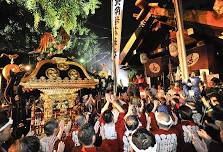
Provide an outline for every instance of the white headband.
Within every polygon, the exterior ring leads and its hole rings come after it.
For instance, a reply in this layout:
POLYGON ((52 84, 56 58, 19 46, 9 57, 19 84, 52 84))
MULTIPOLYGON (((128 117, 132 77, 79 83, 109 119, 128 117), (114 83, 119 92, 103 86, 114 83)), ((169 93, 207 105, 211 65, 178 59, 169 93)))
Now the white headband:
POLYGON ((168 122, 161 120, 159 120, 158 116, 158 112, 155 112, 155 117, 157 122, 163 125, 168 126, 169 126, 173 124, 172 118, 169 116, 170 120, 168 122))
POLYGON ((157 144, 154 145, 154 147, 148 147, 148 149, 142 150, 138 149, 134 144, 132 141, 132 135, 131 137, 130 135, 129 140, 130 145, 135 152, 156 152, 157 146, 157 144))
POLYGON ((10 125, 14 124, 13 123, 13 122, 12 118, 9 118, 9 120, 5 125, 0 128, 0 132, 1 132, 10 125))

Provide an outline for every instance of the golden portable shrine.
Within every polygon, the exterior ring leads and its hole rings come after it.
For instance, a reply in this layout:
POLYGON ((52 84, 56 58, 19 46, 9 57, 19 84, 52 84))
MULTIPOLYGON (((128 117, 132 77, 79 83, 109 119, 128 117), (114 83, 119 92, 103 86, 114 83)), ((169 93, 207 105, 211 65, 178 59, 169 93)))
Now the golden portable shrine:
POLYGON ((75 104, 78 93, 76 92, 84 88, 94 88, 97 83, 92 77, 90 77, 83 65, 73 61, 69 61, 65 58, 60 58, 56 57, 49 60, 42 60, 37 63, 35 68, 29 73, 27 73, 22 77, 19 85, 23 87, 24 90, 33 90, 37 89, 41 92, 38 103, 33 102, 31 113, 31 125, 33 129, 35 129, 36 134, 40 135, 43 129, 42 128, 45 121, 51 118, 55 118, 59 120, 63 119, 64 121, 71 119, 74 115, 75 108, 75 104))

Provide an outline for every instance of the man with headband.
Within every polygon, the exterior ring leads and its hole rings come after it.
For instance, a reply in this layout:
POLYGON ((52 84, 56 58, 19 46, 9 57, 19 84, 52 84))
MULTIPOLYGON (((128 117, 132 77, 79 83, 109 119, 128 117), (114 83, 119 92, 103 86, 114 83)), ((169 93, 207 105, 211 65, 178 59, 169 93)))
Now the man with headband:
POLYGON ((11 129, 13 122, 13 120, 7 116, 6 112, 2 111, 0 111, 0 152, 6 152, 6 150, 2 147, 1 146, 2 144, 10 138, 12 131, 12 127, 11 129))
POLYGON ((156 121, 158 128, 152 128, 152 132, 155 136, 156 141, 157 145, 157 152, 176 152, 177 150, 177 145, 179 133, 175 127, 171 125, 175 124, 174 123, 170 115, 166 113, 162 112, 155 112, 154 117, 151 117, 151 122, 151 123, 155 123, 153 122, 152 121, 156 121))

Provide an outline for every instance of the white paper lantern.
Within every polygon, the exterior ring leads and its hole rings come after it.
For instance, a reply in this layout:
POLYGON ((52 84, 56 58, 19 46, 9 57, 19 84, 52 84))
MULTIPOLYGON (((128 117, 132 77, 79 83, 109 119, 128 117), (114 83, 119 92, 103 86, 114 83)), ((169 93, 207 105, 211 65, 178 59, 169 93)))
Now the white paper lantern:
POLYGON ((146 53, 141 53, 140 56, 140 60, 142 64, 144 64, 148 62, 148 58, 146 53))
POLYGON ((176 57, 178 54, 178 52, 177 43, 173 42, 169 44, 169 52, 172 57, 176 57))

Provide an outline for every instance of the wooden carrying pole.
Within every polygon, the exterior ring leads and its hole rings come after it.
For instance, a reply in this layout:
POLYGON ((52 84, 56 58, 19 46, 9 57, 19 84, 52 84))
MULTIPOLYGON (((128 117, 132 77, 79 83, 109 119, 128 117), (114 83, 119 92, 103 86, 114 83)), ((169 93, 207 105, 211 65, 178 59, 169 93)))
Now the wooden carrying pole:
POLYGON ((183 80, 187 81, 189 77, 188 70, 187 62, 186 57, 186 52, 184 38, 183 29, 184 31, 183 19, 183 15, 182 15, 183 13, 182 4, 181 0, 173 0, 174 4, 176 18, 177 24, 177 30, 178 28, 177 35, 178 51, 178 55, 180 67, 182 79, 183 80))

